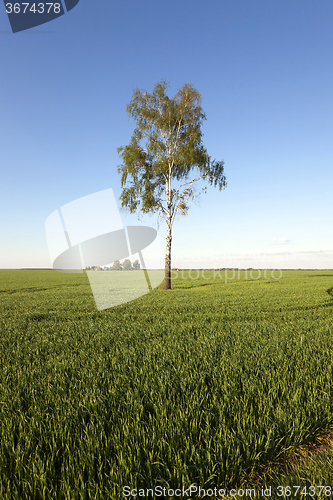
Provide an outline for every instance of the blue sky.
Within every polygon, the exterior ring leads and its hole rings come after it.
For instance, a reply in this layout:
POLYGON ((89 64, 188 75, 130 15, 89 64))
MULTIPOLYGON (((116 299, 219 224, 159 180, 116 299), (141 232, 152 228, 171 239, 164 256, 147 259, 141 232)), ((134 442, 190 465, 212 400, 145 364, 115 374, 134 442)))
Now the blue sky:
MULTIPOLYGON (((133 126, 125 111, 135 86, 151 92, 157 80, 168 79, 172 96, 185 83, 190 83, 201 92, 203 108, 207 115, 203 140, 211 157, 224 160, 228 187, 222 192, 209 188, 185 218, 176 218, 173 235, 173 267, 220 267, 333 268, 332 186, 333 182, 333 4, 328 0, 252 0, 188 1, 81 0, 72 11, 50 23, 12 35, 4 7, 0 10, 1 76, 0 173, 0 268, 51 266, 45 234, 45 220, 57 208, 76 199, 111 187, 116 197, 120 196, 119 159, 116 148, 129 142, 133 126)), ((138 224, 136 217, 122 213, 123 224, 138 224)), ((147 217, 142 222, 156 227, 156 218, 147 217)), ((164 228, 160 226, 160 238, 164 246, 164 228)))

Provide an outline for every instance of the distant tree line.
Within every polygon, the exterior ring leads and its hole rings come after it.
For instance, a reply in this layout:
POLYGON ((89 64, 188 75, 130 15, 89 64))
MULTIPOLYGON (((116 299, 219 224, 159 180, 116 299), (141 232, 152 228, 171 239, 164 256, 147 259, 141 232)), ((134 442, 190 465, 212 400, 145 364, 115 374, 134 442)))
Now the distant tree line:
POLYGON ((114 261, 113 265, 110 267, 91 266, 87 266, 84 270, 102 271, 119 271, 123 270, 127 271, 134 270, 140 270, 140 263, 137 259, 132 263, 129 259, 125 259, 122 263, 118 260, 114 261))

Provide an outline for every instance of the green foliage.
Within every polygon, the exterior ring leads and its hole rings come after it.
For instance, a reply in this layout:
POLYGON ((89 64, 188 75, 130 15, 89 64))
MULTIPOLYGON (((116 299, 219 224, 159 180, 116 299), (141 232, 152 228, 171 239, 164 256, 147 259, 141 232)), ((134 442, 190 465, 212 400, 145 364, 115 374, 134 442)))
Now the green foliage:
POLYGON ((294 458, 290 463, 269 468, 266 472, 264 478, 259 478, 253 485, 259 484, 266 487, 271 486, 272 490, 272 497, 274 497, 273 492, 278 492, 281 499, 285 500, 288 498, 299 500, 306 498, 324 498, 331 497, 333 493, 333 445, 331 444, 328 449, 324 450, 317 454, 315 453, 308 456, 294 458))
POLYGON ((201 125, 206 118, 201 106, 201 94, 189 84, 185 84, 172 99, 166 96, 167 82, 163 81, 156 84, 152 94, 137 89, 133 90, 133 97, 127 108, 128 115, 135 120, 136 126, 129 145, 117 149, 123 162, 118 168, 121 178, 122 193, 121 200, 123 207, 128 207, 131 212, 139 210, 145 213, 154 212, 167 222, 168 214, 172 220, 178 209, 183 214, 187 214, 189 201, 195 199, 193 183, 204 178, 211 184, 221 189, 226 186, 223 161, 212 161, 202 143, 201 125), (171 180, 182 181, 176 189, 171 186, 171 180), (197 169, 190 180, 189 176, 193 169, 197 169))
POLYGON ((287 487, 288 485, 293 493, 293 498, 299 500, 305 498, 305 491, 308 497, 331 497, 333 494, 333 444, 329 448, 318 455, 314 454, 306 459, 302 459, 292 464, 283 474, 275 475, 270 479, 270 483, 276 485, 284 485, 282 499, 289 497, 287 487), (301 485, 300 490, 296 492, 295 485, 301 485), (324 485, 322 488, 320 485, 324 485))
POLYGON ((152 487, 157 484, 174 486, 197 484, 203 486, 235 483, 247 473, 258 469, 269 460, 273 460, 331 426, 333 422, 333 380, 332 296, 327 292, 332 288, 333 272, 314 271, 284 272, 281 280, 265 279, 251 280, 244 272, 225 283, 225 272, 206 272, 204 277, 191 279, 199 274, 185 272, 173 280, 174 290, 168 294, 155 290, 137 300, 109 310, 97 312, 86 274, 64 274, 53 271, 1 271, 0 291, 2 306, 0 323, 0 500, 63 499, 121 499, 123 485, 152 487))
POLYGON ((152 94, 134 88, 132 100, 127 107, 128 115, 135 120, 136 126, 129 145, 118 148, 117 152, 121 156, 123 163, 117 167, 121 177, 122 192, 120 196, 122 207, 127 207, 130 212, 154 213, 164 221, 167 227, 164 289, 170 289, 172 227, 177 211, 184 215, 188 214, 189 204, 199 195, 195 193, 195 184, 199 181, 204 180, 221 190, 226 186, 226 179, 224 175, 224 162, 211 159, 203 145, 201 126, 206 117, 202 109, 200 93, 189 84, 185 84, 172 99, 166 96, 167 82, 163 80, 156 84, 152 94), (174 186, 176 180, 178 185, 174 186))

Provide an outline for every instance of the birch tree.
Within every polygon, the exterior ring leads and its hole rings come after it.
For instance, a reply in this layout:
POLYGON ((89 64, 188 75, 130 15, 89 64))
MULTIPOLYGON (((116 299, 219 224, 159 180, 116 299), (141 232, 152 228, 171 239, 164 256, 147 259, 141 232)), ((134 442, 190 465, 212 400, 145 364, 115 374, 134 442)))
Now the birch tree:
POLYGON ((134 88, 132 99, 127 106, 127 113, 135 122, 135 128, 129 145, 116 149, 122 160, 122 164, 118 166, 118 172, 121 176, 121 184, 122 190, 120 198, 122 207, 127 207, 131 213, 137 212, 155 214, 166 223, 166 244, 164 290, 171 289, 171 263, 172 229, 176 214, 187 215, 190 203, 201 193, 195 189, 198 181, 205 181, 222 191, 226 186, 226 179, 224 173, 224 162, 213 160, 208 154, 202 143, 202 123, 207 118, 201 107, 201 94, 189 84, 185 84, 172 99, 165 94, 169 84, 163 80, 155 85, 152 93, 134 88))

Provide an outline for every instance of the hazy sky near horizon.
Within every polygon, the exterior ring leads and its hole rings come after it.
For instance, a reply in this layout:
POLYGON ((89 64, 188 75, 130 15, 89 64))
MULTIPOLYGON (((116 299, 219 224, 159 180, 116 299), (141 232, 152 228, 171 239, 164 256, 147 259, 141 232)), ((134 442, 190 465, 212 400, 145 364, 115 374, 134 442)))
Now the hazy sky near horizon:
MULTIPOLYGON (((333 183, 333 3, 329 0, 252 0, 188 1, 81 0, 72 11, 50 23, 12 35, 4 6, 0 8, 1 77, 0 174, 0 268, 51 267, 45 234, 45 220, 53 211, 78 198, 112 187, 117 200, 120 195, 119 158, 115 148, 128 144, 134 127, 125 110, 135 86, 152 92, 155 83, 164 78, 170 82, 169 94, 173 96, 184 83, 190 83, 200 91, 206 118, 203 141, 212 157, 224 161, 228 187, 222 193, 212 188, 191 208, 188 217, 176 219, 173 234, 173 267, 218 267, 333 268, 332 187, 333 183)), ((137 218, 121 212, 123 224, 138 224, 137 218)), ((156 217, 145 217, 140 223, 156 227, 156 217)), ((163 246, 166 229, 160 224, 159 234, 163 246)))

